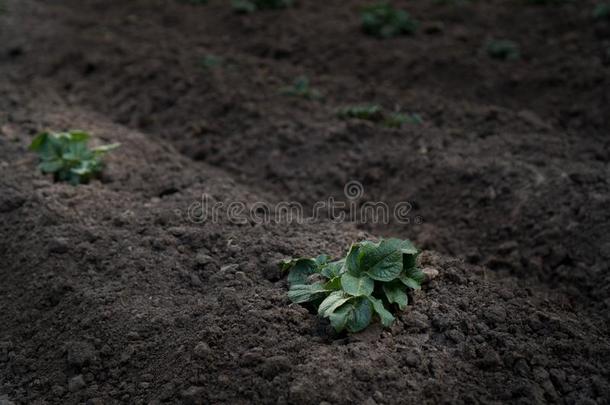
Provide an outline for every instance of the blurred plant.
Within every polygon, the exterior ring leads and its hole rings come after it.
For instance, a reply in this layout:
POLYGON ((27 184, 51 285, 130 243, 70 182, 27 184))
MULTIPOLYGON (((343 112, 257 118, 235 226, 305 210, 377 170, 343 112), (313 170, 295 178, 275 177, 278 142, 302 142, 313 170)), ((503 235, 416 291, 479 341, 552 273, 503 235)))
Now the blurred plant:
POLYGON ((594 8, 593 12, 593 16, 595 19, 602 20, 606 20, 610 19, 610 2, 606 3, 603 3, 599 4, 594 8))
POLYGON ((118 147, 118 143, 100 146, 89 149, 87 145, 90 136, 87 132, 73 130, 61 133, 53 133, 45 132, 36 136, 30 146, 30 150, 37 152, 41 161, 37 167, 44 173, 53 173, 56 181, 67 181, 75 185, 88 182, 93 177, 99 174, 103 167, 101 159, 107 152, 118 147))
POLYGON ((393 128, 400 128, 406 124, 410 124, 419 125, 423 123, 423 119, 419 114, 415 113, 408 114, 402 113, 393 113, 385 117, 383 122, 386 127, 393 128))
POLYGON ((232 0, 232 5, 235 12, 242 13, 252 13, 260 10, 273 9, 280 9, 289 7, 293 5, 293 0, 232 0))
POLYGON ((362 9, 362 25, 364 33, 381 38, 388 38, 406 34, 411 34, 416 31, 418 24, 406 11, 394 8, 386 2, 381 4, 371 5, 362 9))
POLYGON ((352 118, 377 122, 383 120, 383 115, 382 108, 378 105, 365 105, 361 106, 352 106, 343 108, 339 110, 337 114, 339 118, 344 119, 348 119, 352 118))
POLYGON ((283 94, 295 97, 300 97, 312 100, 313 99, 319 99, 322 95, 316 90, 311 88, 309 79, 305 76, 298 76, 295 80, 292 86, 283 87, 280 91, 283 94))
POLYGON ((203 57, 200 62, 201 66, 205 69, 212 69, 220 66, 224 63, 224 59, 221 57, 215 55, 209 54, 203 57))
POLYGON ((486 50, 489 56, 496 59, 509 60, 515 60, 520 58, 520 49, 518 44, 512 41, 508 40, 490 40, 486 46, 486 50))

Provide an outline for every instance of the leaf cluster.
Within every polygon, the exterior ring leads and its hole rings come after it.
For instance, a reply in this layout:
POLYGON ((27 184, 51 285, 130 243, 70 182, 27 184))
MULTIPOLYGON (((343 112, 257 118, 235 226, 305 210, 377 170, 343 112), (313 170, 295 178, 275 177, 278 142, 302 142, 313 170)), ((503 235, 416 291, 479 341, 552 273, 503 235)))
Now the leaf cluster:
POLYGON ((281 93, 289 96, 295 97, 299 97, 311 100, 321 98, 320 92, 316 90, 311 88, 309 79, 304 76, 298 76, 295 80, 292 86, 288 86, 281 89, 280 90, 281 93))
POLYGON ((366 34, 380 38, 388 38, 408 34, 413 34, 416 30, 418 26, 418 22, 410 16, 410 14, 404 10, 394 8, 387 2, 368 6, 362 9, 361 17, 363 30, 366 34))
POLYGON ((289 7, 293 5, 293 0, 233 0, 232 5, 235 12, 245 14, 252 13, 261 10, 277 9, 281 9, 289 7))
POLYGON ((394 112, 395 113, 389 113, 380 106, 375 104, 370 105, 352 106, 343 108, 337 111, 337 116, 342 119, 357 119, 370 121, 381 124, 389 128, 399 128, 406 124, 420 124, 423 122, 422 117, 418 114, 410 114, 394 112))
POLYGON ((283 261, 281 267, 283 271, 288 271, 288 282, 290 286, 288 296, 293 303, 312 303, 317 309, 318 315, 329 319, 332 326, 336 331, 358 332, 366 328, 377 317, 384 326, 388 327, 394 322, 393 309, 405 310, 409 301, 407 292, 411 289, 420 289, 425 274, 417 267, 416 260, 419 252, 409 240, 388 239, 377 242, 367 241, 352 244, 346 257, 336 261, 330 261, 326 254, 313 259, 301 258, 283 261))
POLYGON ((88 182, 93 177, 99 174, 103 167, 101 159, 107 152, 118 147, 118 143, 89 148, 87 145, 90 135, 82 131, 73 130, 59 133, 45 132, 38 135, 34 138, 29 148, 38 153, 40 160, 38 167, 43 173, 52 173, 57 181, 67 181, 75 185, 88 182))

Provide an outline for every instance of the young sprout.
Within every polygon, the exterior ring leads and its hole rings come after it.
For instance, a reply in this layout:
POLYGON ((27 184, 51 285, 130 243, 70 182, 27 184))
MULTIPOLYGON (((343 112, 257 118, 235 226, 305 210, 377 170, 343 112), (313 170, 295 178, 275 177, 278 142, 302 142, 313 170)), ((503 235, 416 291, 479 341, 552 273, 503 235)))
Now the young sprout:
POLYGON ((393 312, 405 310, 409 302, 408 291, 420 289, 425 276, 417 265, 418 251, 409 240, 388 239, 377 242, 365 241, 353 244, 344 258, 331 262, 328 256, 322 255, 312 259, 304 258, 285 260, 280 265, 282 270, 288 272, 288 282, 290 286, 288 297, 292 302, 301 304, 310 303, 316 308, 319 316, 329 319, 331 325, 338 332, 342 331, 357 332, 365 329, 376 317, 387 328, 394 322, 393 312))
POLYGON ((74 185, 87 182, 93 177, 98 175, 103 167, 101 159, 106 153, 118 147, 117 143, 90 148, 86 147, 91 135, 82 131, 73 130, 59 133, 47 132, 41 133, 35 137, 30 146, 30 150, 37 152, 40 159, 38 167, 43 173, 52 173, 56 181, 67 181, 74 185))
POLYGON ((378 4, 369 6, 362 9, 362 24, 363 30, 366 34, 380 38, 387 38, 394 37, 399 35, 412 34, 416 31, 418 24, 406 11, 394 8, 387 3, 378 4))
POLYGON ((383 115, 382 108, 378 105, 373 104, 371 105, 355 106, 347 107, 340 109, 337 114, 339 118, 344 119, 352 119, 350 118, 372 121, 377 122, 383 120, 383 115))
POLYGON ((283 94, 295 97, 300 97, 312 100, 313 99, 318 99, 322 96, 318 91, 310 88, 310 82, 308 78, 304 76, 300 76, 296 78, 292 86, 283 87, 280 91, 283 94))
POLYGON ((406 124, 410 124, 419 125, 423 123, 423 119, 419 114, 415 113, 410 114, 400 113, 393 113, 389 115, 384 119, 384 126, 391 128, 400 128, 406 124))

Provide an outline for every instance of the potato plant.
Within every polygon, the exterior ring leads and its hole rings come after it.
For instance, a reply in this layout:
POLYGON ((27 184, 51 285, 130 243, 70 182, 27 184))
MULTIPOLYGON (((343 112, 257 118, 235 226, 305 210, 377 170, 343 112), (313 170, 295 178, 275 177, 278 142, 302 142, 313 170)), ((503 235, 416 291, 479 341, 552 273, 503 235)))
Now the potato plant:
POLYGON ((99 174, 103 167, 101 159, 107 152, 118 147, 118 143, 88 148, 87 144, 90 136, 87 132, 73 130, 59 133, 45 132, 36 136, 30 146, 30 150, 38 153, 40 160, 38 167, 43 173, 52 173, 56 181, 67 181, 75 185, 88 182, 93 177, 99 174))
POLYGON ((418 26, 417 21, 412 18, 409 13, 403 10, 396 9, 387 3, 383 3, 364 7, 361 16, 363 30, 366 34, 380 38, 388 38, 408 34, 413 34, 416 30, 418 26))
POLYGON ((333 328, 338 332, 345 330, 353 333, 363 330, 376 318, 387 328, 395 321, 392 312, 405 309, 409 302, 408 291, 420 289, 425 275, 417 266, 418 251, 409 240, 387 239, 378 242, 366 241, 353 244, 349 250, 346 257, 336 261, 330 261, 328 256, 322 255, 312 259, 302 258, 283 261, 281 267, 283 271, 288 271, 288 282, 290 286, 288 296, 292 302, 301 304, 312 303, 317 309, 318 315, 329 320, 333 328))

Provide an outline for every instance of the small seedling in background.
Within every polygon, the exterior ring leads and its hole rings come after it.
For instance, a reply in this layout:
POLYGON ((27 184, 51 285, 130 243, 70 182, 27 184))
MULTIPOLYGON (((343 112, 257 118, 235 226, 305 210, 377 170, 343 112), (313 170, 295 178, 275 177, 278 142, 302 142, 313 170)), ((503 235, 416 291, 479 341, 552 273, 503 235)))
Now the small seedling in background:
POLYGON ((394 8, 390 5, 385 3, 364 7, 361 14, 363 31, 367 34, 381 38, 388 38, 400 35, 411 34, 416 31, 418 24, 406 11, 394 8))
POLYGON ((400 113, 393 113, 385 117, 383 122, 386 127, 393 128, 401 128, 403 125, 408 124, 419 125, 423 123, 423 119, 419 114, 415 113, 410 114, 400 113))
POLYGON ((281 267, 283 271, 288 271, 288 281, 290 286, 288 297, 294 303, 312 303, 317 309, 318 315, 329 319, 333 328, 338 332, 346 329, 353 333, 364 329, 377 317, 386 328, 394 322, 393 312, 406 309, 409 302, 408 291, 420 289, 425 275, 417 266, 416 260, 419 252, 409 240, 388 239, 377 242, 365 241, 353 244, 345 258, 330 262, 328 256, 322 255, 314 259, 301 258, 283 261, 281 267))
POLYGON ((602 3, 597 5, 593 11, 593 17, 598 20, 610 20, 610 2, 608 3, 602 3))
POLYGON ((322 96, 317 90, 311 89, 309 79, 304 76, 299 76, 294 82, 292 86, 285 87, 279 90, 281 93, 287 95, 295 97, 300 97, 312 100, 313 99, 318 99, 322 96))
POLYGON ((207 54, 209 55, 206 55, 202 58, 200 63, 203 68, 207 70, 215 68, 220 66, 224 63, 224 59, 221 57, 216 56, 211 54, 207 54))
POLYGON ((281 9, 286 8, 292 6, 293 2, 292 0, 233 0, 232 5, 235 12, 240 13, 252 13, 260 10, 281 9))
POLYGON ((109 151, 121 145, 117 143, 90 148, 87 145, 90 135, 82 131, 69 131, 61 133, 44 132, 36 136, 30 146, 30 150, 37 152, 40 159, 38 167, 43 173, 53 173, 56 181, 67 181, 75 185, 88 182, 93 177, 98 175, 103 167, 101 158, 109 151))
POLYGON ((371 121, 378 122, 383 119, 383 115, 382 108, 378 105, 367 105, 365 106, 353 106, 340 109, 337 114, 339 118, 344 119, 358 119, 371 121))
POLYGON ((519 45, 512 41, 508 40, 491 40, 486 46, 486 50, 489 56, 496 59, 507 60, 515 60, 520 58, 520 52, 519 45))

